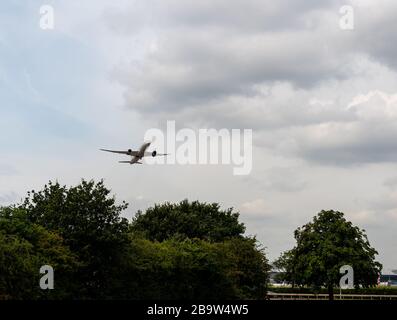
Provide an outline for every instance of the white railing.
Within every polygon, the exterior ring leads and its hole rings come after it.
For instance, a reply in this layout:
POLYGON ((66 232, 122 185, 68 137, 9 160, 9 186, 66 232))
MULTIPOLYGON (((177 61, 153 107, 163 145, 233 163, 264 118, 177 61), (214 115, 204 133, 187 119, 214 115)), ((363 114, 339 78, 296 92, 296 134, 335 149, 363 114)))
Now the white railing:
MULTIPOLYGON (((279 293, 269 292, 266 297, 271 300, 328 300, 329 298, 328 294, 311 294, 289 293, 279 293)), ((340 294, 336 292, 334 294, 334 300, 397 300, 397 295, 391 295, 357 294, 340 294)))

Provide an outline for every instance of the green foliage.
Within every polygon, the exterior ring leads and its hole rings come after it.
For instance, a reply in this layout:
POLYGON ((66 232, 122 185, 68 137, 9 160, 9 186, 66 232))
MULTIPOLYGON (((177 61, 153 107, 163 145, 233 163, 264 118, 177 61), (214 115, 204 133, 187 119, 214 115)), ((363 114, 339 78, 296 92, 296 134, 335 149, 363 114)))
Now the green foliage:
POLYGON ((34 276, 35 270, 37 274, 39 269, 34 270, 35 263, 34 259, 31 255, 32 245, 19 237, 7 235, 0 231, 0 297, 8 299, 20 299, 26 297, 28 298, 32 293, 34 286, 38 284, 33 284, 30 277, 34 276))
POLYGON ((177 204, 167 203, 155 206, 146 210, 144 214, 139 211, 132 223, 132 231, 136 233, 142 233, 149 240, 163 241, 174 237, 178 239, 193 238, 197 238, 215 242, 234 237, 241 237, 245 230, 244 224, 238 222, 239 213, 234 213, 231 208, 225 211, 221 210, 219 204, 213 203, 214 204, 201 203, 197 201, 191 202, 184 200, 177 204))
POLYGON ((265 296, 267 287, 270 266, 264 252, 264 249, 259 247, 255 238, 247 238, 241 239, 235 238, 224 242, 224 246, 229 258, 233 263, 233 268, 230 275, 235 281, 235 286, 238 298, 250 298, 261 299, 265 296))
POLYGON ((303 286, 311 286, 318 289, 323 286, 327 287, 332 299, 333 287, 339 285, 340 275, 339 270, 341 266, 346 265, 352 266, 354 270, 354 283, 356 287, 360 286, 367 287, 377 284, 377 277, 381 270, 381 264, 375 261, 376 250, 371 247, 364 230, 361 230, 345 219, 343 213, 335 211, 321 211, 311 222, 296 230, 294 234, 297 244, 293 249, 284 253, 274 264, 275 267, 283 271, 283 278, 294 285, 303 286))
POLYGON ((43 190, 37 192, 31 191, 21 207, 27 211, 30 221, 46 227, 47 229, 59 231, 69 245, 73 248, 81 248, 87 245, 91 247, 93 243, 97 244, 108 243, 119 243, 123 241, 123 235, 125 235, 129 224, 125 218, 120 218, 120 213, 127 208, 127 204, 115 205, 115 197, 109 197, 110 191, 104 186, 103 181, 98 182, 82 180, 80 184, 74 187, 61 186, 58 182, 54 183, 50 182, 45 186, 43 190))
POLYGON ((264 298, 269 267, 263 250, 258 247, 256 239, 243 237, 244 225, 238 222, 238 214, 231 210, 221 211, 218 204, 190 203, 186 200, 178 204, 157 205, 144 213, 139 213, 130 226, 121 214, 128 204, 116 205, 115 199, 101 182, 83 181, 78 185, 70 188, 51 182, 40 191, 31 191, 23 203, 17 206, 0 209, 0 299, 213 299, 225 298, 236 299, 264 298), (40 267, 47 264, 52 265, 55 273, 55 290, 39 290, 40 267))
POLYGON ((112 282, 108 275, 112 273, 121 259, 120 253, 127 242, 128 221, 120 216, 121 212, 127 208, 127 204, 116 205, 114 197, 109 197, 110 191, 104 186, 103 181, 98 182, 82 180, 78 186, 68 188, 57 183, 50 182, 40 192, 31 191, 21 206, 27 213, 28 218, 32 223, 40 225, 51 231, 59 233, 63 238, 65 242, 78 257, 81 264, 80 268, 76 271, 75 281, 79 282, 81 286, 77 297, 84 298, 105 298, 113 293, 112 282))
POLYGON ((62 238, 58 234, 48 231, 41 226, 29 222, 25 211, 21 209, 11 208, 0 208, 0 296, 13 299, 68 298, 72 288, 69 277, 73 274, 73 270, 78 267, 78 262, 75 256, 64 243, 62 238), (57 272, 57 283, 61 289, 52 291, 44 291, 39 289, 39 271, 40 267, 47 264, 52 266, 57 272))
POLYGON ((172 239, 161 242, 154 242, 147 239, 132 237, 130 251, 125 262, 128 277, 124 282, 124 288, 130 289, 123 292, 124 298, 141 299, 242 299, 263 298, 266 291, 267 275, 269 267, 262 251, 255 247, 255 240, 238 238, 216 243, 212 243, 198 239, 186 239, 182 241, 172 239))
POLYGON ((223 211, 217 203, 211 204, 183 201, 176 204, 167 203, 150 208, 144 213, 138 212, 131 225, 131 233, 134 240, 131 245, 140 253, 136 258, 134 268, 144 265, 146 267, 144 284, 147 290, 142 293, 144 298, 160 297, 165 298, 196 298, 200 299, 209 298, 262 298, 265 294, 269 267, 263 250, 257 247, 257 240, 243 237, 245 226, 237 221, 239 215, 230 209, 223 211), (147 287, 148 283, 153 284, 147 287))

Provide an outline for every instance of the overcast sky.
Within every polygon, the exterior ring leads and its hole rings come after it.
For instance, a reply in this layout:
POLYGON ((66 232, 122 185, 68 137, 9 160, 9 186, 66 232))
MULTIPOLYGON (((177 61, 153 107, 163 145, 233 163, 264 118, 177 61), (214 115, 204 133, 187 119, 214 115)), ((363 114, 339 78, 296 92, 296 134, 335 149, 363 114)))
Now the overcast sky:
POLYGON ((397 43, 395 39, 397 2, 393 0, 297 0, 291 1, 231 0, 139 0, 31 1, 8 0, 0 3, 0 205, 18 202, 28 190, 40 188, 50 179, 69 185, 78 183, 80 179, 102 179, 118 198, 131 204, 125 216, 130 217, 138 210, 158 202, 187 199, 221 203, 224 208, 233 207, 240 212, 249 234, 257 235, 272 260, 294 245, 293 231, 323 209, 344 211, 348 219, 366 231, 372 244, 379 252, 379 259, 388 270, 397 268, 397 59, 397 43), (253 171, 248 176, 234 176, 230 165, 168 165, 124 166, 117 163, 120 157, 98 152, 101 147, 122 149, 139 147, 147 129, 165 127, 167 120, 175 120, 178 128, 253 129, 253 171), (40 7, 45 3, 54 8, 54 30, 40 29, 40 7), (354 10, 354 30, 342 30, 340 25, 342 5, 351 5, 354 10))

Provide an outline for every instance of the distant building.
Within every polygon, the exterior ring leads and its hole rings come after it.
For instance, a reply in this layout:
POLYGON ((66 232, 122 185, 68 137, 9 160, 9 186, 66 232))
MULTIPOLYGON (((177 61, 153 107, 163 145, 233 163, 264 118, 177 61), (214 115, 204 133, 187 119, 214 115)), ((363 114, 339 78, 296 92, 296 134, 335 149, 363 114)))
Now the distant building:
POLYGON ((397 274, 381 274, 380 277, 380 281, 379 279, 380 285, 389 286, 397 286, 397 274))
POLYGON ((275 287, 286 286, 290 286, 287 282, 280 280, 280 277, 282 273, 277 271, 271 271, 269 274, 269 284, 275 287))
MULTIPOLYGON (((395 271, 385 270, 380 276, 378 279, 378 285, 383 286, 396 286, 397 288, 397 274, 393 272, 395 271)), ((269 274, 269 283, 274 286, 286 286, 290 285, 286 282, 279 279, 282 273, 274 270, 272 270, 269 274)))

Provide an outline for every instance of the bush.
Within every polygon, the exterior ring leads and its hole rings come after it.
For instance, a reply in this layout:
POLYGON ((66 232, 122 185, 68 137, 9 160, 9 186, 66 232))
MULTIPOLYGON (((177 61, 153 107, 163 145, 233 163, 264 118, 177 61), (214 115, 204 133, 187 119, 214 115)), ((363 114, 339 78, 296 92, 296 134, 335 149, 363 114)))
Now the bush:
POLYGON ((211 243, 198 239, 188 239, 183 241, 171 240, 160 242, 153 242, 147 239, 139 238, 131 238, 131 245, 125 262, 126 278, 120 290, 124 287, 123 298, 142 299, 262 299, 266 292, 268 265, 261 251, 253 246, 255 240, 249 239, 235 239, 217 243, 211 243))

